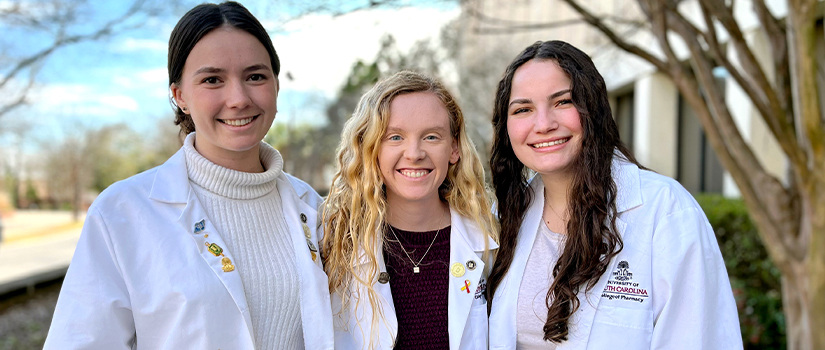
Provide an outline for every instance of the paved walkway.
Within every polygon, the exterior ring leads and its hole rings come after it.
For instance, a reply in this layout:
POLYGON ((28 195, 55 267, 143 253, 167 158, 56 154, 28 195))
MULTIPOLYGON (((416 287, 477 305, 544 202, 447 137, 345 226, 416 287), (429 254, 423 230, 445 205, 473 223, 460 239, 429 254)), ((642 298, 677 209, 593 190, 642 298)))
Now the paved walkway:
POLYGON ((37 283, 58 278, 64 275, 72 256, 81 231, 83 216, 78 223, 73 220, 70 212, 60 211, 28 210, 19 210, 10 215, 4 215, 3 220, 4 229, 3 240, 0 244, 0 295, 23 288, 33 288, 37 283))

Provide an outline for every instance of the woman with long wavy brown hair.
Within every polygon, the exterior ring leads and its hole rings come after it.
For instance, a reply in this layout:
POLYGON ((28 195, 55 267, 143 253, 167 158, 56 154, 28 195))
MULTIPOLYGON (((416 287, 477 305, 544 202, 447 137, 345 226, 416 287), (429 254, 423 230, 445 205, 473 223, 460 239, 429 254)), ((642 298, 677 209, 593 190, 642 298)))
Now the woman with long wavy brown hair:
POLYGON ((735 304, 720 252, 706 217, 688 192, 675 181, 642 168, 621 141, 611 113, 605 83, 587 54, 562 41, 547 41, 530 45, 510 64, 498 86, 493 117, 494 138, 490 163, 501 229, 499 252, 489 280, 491 349, 586 348, 590 349, 707 348, 742 348, 735 304))

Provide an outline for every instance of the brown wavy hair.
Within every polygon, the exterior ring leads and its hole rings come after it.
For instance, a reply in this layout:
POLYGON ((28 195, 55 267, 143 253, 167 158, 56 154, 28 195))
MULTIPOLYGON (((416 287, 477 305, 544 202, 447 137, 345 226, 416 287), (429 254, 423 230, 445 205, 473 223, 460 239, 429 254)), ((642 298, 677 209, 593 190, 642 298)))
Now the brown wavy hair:
POLYGON ((620 140, 617 126, 612 116, 605 83, 592 61, 585 53, 563 41, 540 41, 526 48, 507 68, 497 88, 492 122, 494 131, 490 164, 493 185, 497 199, 497 211, 501 226, 499 251, 489 279, 488 291, 489 309, 492 304, 494 295, 512 263, 518 235, 525 213, 534 197, 528 187, 529 172, 514 153, 507 130, 508 108, 514 74, 519 67, 530 60, 553 60, 570 77, 572 102, 580 116, 583 133, 581 149, 572 164, 573 174, 569 192, 568 205, 570 216, 567 226, 566 244, 552 271, 554 278, 546 297, 548 312, 544 328, 544 340, 559 343, 567 339, 569 319, 581 305, 576 293, 584 286, 589 291, 607 269, 610 260, 622 250, 623 244, 615 225, 616 209, 616 186, 611 175, 611 166, 615 150, 628 161, 639 165, 620 140))

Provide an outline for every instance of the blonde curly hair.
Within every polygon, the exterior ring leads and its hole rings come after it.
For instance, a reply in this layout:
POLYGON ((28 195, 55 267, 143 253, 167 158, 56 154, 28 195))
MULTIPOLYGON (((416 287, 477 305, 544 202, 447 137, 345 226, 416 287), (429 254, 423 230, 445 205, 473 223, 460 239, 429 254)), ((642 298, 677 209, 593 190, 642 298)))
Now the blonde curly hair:
MULTIPOLYGON (((484 169, 473 144, 466 134, 463 115, 454 98, 439 81, 417 72, 401 71, 379 82, 361 98, 352 117, 345 124, 337 156, 338 167, 323 209, 323 224, 324 236, 321 244, 325 270, 329 277, 329 290, 341 298, 342 313, 355 303, 356 309, 361 302, 367 302, 372 306, 373 314, 369 339, 376 339, 378 322, 386 322, 379 301, 379 296, 373 287, 379 273, 378 256, 382 251, 385 238, 383 234, 386 226, 387 202, 378 162, 379 148, 389 122, 391 101, 399 95, 418 92, 432 93, 443 103, 450 117, 450 130, 452 138, 457 141, 460 156, 459 161, 449 167, 447 175, 439 190, 440 197, 456 212, 473 220, 485 236, 497 241, 497 222, 491 211, 491 201, 484 180, 484 169), (352 292, 358 286, 365 288, 367 295, 354 296, 352 292)), ((485 239, 484 261, 489 261, 490 253, 485 239)))

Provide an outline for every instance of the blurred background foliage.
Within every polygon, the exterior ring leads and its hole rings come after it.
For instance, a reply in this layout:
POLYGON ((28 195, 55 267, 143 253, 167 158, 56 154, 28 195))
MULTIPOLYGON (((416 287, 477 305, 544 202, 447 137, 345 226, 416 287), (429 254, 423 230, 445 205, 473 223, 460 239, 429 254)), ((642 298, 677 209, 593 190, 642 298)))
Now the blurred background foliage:
POLYGON ((715 232, 724 259, 736 300, 744 345, 745 349, 786 349, 786 337, 785 320, 782 309, 780 271, 770 260, 742 200, 726 198, 715 194, 700 194, 695 197, 706 214, 715 232))

